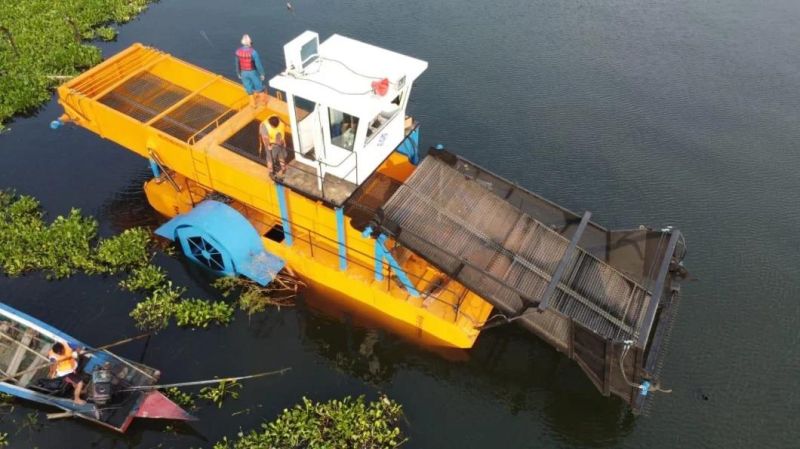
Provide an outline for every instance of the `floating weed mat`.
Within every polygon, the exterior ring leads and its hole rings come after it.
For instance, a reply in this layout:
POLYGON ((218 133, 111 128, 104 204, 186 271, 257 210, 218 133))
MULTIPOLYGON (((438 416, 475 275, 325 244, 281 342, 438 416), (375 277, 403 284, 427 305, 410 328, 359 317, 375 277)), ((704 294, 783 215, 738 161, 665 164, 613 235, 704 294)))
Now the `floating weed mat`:
POLYGON ((240 432, 237 438, 230 440, 226 438, 214 445, 212 449, 256 449, 271 448, 294 449, 304 448, 313 449, 348 449, 352 448, 395 449, 407 441, 398 425, 403 417, 402 406, 383 395, 378 400, 366 403, 363 397, 353 398, 347 397, 342 400, 333 400, 325 402, 314 402, 304 397, 302 403, 284 411, 277 419, 269 423, 262 424, 261 429, 246 433, 240 432))
POLYGON ((73 209, 65 216, 58 216, 49 224, 45 223, 38 199, 28 196, 16 196, 12 191, 0 191, 0 267, 8 276, 18 276, 30 271, 44 271, 49 278, 65 278, 77 272, 92 274, 110 274, 147 264, 151 256, 149 249, 150 237, 146 229, 134 228, 108 239, 102 239, 95 245, 98 225, 95 219, 81 215, 80 209, 73 209))
POLYGON ((0 132, 3 123, 14 114, 30 112, 51 98, 50 89, 76 74, 80 69, 93 66, 103 59, 98 47, 84 42, 97 39, 107 41, 116 38, 116 30, 109 25, 128 22, 144 10, 151 0, 30 0, 18 1, 6 0, 0 2, 0 82, 0 132))
MULTIPOLYGON (((181 327, 207 328, 213 325, 228 325, 233 319, 235 306, 224 301, 212 301, 195 298, 182 298, 187 289, 172 284, 163 269, 151 263, 155 246, 149 229, 138 227, 129 229, 111 238, 97 239, 98 223, 94 218, 83 216, 79 209, 73 209, 65 216, 58 216, 50 224, 46 223, 38 200, 30 196, 18 195, 8 190, 0 190, 0 270, 8 276, 16 276, 35 271, 44 271, 49 279, 65 278, 77 273, 112 275, 128 273, 118 284, 121 289, 146 295, 130 313, 139 328, 148 331, 158 331, 168 327, 173 320, 181 327)), ((289 306, 301 283, 288 274, 280 273, 271 287, 265 288, 241 278, 221 278, 214 285, 221 290, 224 297, 238 291, 238 307, 249 314, 260 312, 271 306, 289 306)))

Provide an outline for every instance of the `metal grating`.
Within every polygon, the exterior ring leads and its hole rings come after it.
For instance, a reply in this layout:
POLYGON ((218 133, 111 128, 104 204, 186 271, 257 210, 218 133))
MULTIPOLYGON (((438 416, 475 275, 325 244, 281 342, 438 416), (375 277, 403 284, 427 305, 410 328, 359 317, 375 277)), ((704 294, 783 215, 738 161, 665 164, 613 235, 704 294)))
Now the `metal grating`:
POLYGON ((189 95, 189 91, 148 72, 144 72, 133 77, 102 97, 100 102, 142 122, 146 122, 151 119, 189 95))
POLYGON ((186 141, 201 130, 204 131, 196 137, 199 138, 215 129, 220 123, 234 115, 235 111, 229 109, 223 105, 200 95, 196 95, 155 122, 152 126, 183 141, 186 141), (221 119, 212 124, 218 117, 221 119))
POLYGON ((151 126, 185 142, 194 135, 199 138, 213 130, 236 112, 202 95, 194 94, 183 88, 148 72, 144 72, 131 78, 101 98, 100 102, 144 123, 149 121, 176 105, 176 108, 154 122, 151 126), (178 105, 181 101, 185 103, 178 105))
MULTIPOLYGON (((402 244, 412 249, 480 295, 507 314, 516 314, 538 304, 571 241, 528 215, 438 158, 428 156, 407 180, 383 206, 383 227, 402 244)), ((552 322, 541 322, 538 327, 560 346, 567 344, 563 323, 555 322, 565 316, 607 338, 618 339, 634 338, 651 295, 640 284, 579 247, 570 256, 563 274, 549 302, 549 307, 559 314, 551 314, 552 322)))

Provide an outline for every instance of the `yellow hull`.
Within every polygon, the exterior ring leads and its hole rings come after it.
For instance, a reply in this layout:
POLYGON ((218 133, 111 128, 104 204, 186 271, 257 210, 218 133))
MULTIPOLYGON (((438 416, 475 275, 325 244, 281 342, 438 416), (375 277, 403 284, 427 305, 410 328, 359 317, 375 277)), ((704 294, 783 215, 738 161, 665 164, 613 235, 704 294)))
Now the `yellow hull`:
MULTIPOLYGON (((272 96, 267 106, 256 109, 249 106, 247 97, 240 85, 153 49, 136 44, 58 88, 59 100, 66 112, 63 119, 72 121, 145 157, 159 161, 168 173, 147 182, 144 187, 150 204, 167 218, 186 213, 211 193, 220 193, 232 199, 231 205, 245 216, 262 236, 281 223, 278 190, 264 166, 226 148, 223 143, 249 124, 275 113, 287 121, 287 104, 272 96), (211 117, 201 130, 190 134, 170 126, 169 116, 182 114, 182 109, 197 101, 208 101, 225 109, 216 118, 211 117), (150 108, 122 103, 113 95, 132 82, 156 86, 158 94, 183 99, 165 107, 154 100, 150 108)), ((441 288, 441 274, 419 257, 406 252, 396 258, 419 292, 435 292, 424 297, 413 297, 395 281, 387 267, 383 267, 383 281, 375 280, 375 239, 362 237, 345 216, 346 269, 340 269, 336 215, 332 207, 286 188, 285 194, 292 245, 263 237, 265 249, 286 261, 288 267, 314 290, 337 302, 376 319, 395 331, 427 344, 463 348, 471 347, 480 332, 475 328, 485 321, 492 309, 492 305, 451 279, 441 288)), ((390 177, 402 181, 415 169, 402 154, 393 153, 378 170, 390 177)))

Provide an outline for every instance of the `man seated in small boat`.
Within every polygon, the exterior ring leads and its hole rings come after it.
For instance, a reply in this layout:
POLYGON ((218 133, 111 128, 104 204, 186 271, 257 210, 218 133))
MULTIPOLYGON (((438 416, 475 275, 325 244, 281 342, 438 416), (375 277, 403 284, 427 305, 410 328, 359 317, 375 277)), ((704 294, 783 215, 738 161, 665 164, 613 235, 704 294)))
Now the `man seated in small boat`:
POLYGON ((50 366, 49 377, 62 379, 69 384, 73 386, 74 390, 73 400, 77 404, 81 405, 87 403, 80 397, 84 384, 80 374, 78 371, 79 364, 78 360, 79 356, 79 351, 71 348, 68 343, 56 342, 49 352, 48 357, 51 362, 50 366))

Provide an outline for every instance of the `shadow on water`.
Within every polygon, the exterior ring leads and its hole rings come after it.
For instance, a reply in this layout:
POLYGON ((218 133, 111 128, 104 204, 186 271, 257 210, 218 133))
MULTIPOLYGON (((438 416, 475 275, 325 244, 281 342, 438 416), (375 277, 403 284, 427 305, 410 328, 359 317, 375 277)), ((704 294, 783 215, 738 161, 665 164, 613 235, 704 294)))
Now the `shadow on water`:
POLYGON ((143 227, 154 230, 166 220, 148 203, 143 187, 144 183, 152 177, 152 173, 146 169, 134 175, 123 188, 118 190, 101 206, 98 219, 101 223, 109 225, 111 229, 115 234, 134 227, 143 227))
POLYGON ((606 446, 620 441, 633 431, 636 419, 625 404, 616 398, 601 397, 577 365, 528 332, 512 326, 484 332, 470 351, 456 350, 451 351, 421 346, 369 324, 368 320, 351 315, 348 311, 314 307, 318 300, 310 299, 296 314, 304 344, 326 359, 338 370, 380 389, 389 388, 400 371, 421 372, 439 381, 467 390, 481 398, 481 402, 500 402, 511 415, 540 414, 563 439, 577 444, 606 446))
MULTIPOLYGON (((198 444, 203 447, 209 444, 210 440, 202 431, 203 428, 201 424, 188 422, 173 422, 158 420, 138 419, 133 422, 127 432, 124 441, 129 442, 133 448, 142 441, 144 435, 148 433, 156 433, 163 436, 162 441, 162 447, 169 447, 170 440, 185 441, 185 437, 190 437, 194 444, 198 444)), ((92 443, 97 447, 108 447, 101 445, 119 434, 114 434, 105 436, 108 438, 99 438, 92 443)))

